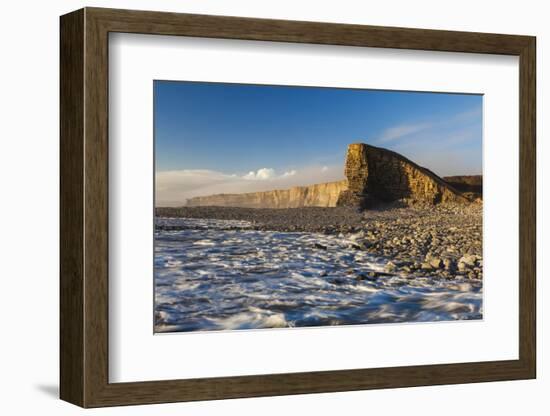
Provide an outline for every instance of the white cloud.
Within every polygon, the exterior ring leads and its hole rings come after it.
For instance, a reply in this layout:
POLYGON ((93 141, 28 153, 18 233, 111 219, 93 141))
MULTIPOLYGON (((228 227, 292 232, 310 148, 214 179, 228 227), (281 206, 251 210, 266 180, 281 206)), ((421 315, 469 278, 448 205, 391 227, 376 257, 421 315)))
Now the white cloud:
POLYGON ((257 170, 257 172, 251 171, 242 177, 245 179, 250 180, 267 180, 275 177, 275 170, 271 168, 262 168, 257 170))
POLYGON ((329 167, 328 169, 328 166, 323 166, 321 169, 322 172, 324 172, 328 171, 329 167))
POLYGON ((262 168, 255 171, 257 172, 251 171, 242 177, 245 179, 250 180, 268 180, 288 177, 296 175, 297 171, 295 170, 286 171, 281 175, 277 177, 275 170, 271 168, 262 168))

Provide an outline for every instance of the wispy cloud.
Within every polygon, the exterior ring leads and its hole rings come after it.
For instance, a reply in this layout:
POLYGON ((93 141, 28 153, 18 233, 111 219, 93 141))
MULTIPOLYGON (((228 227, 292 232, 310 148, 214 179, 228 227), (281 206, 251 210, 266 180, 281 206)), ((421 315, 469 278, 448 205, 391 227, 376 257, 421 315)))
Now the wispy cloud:
POLYGON ((471 123, 476 122, 481 120, 482 110, 481 106, 477 106, 461 113, 452 115, 443 119, 437 119, 415 123, 405 123, 396 125, 383 130, 381 134, 373 140, 375 143, 382 144, 396 143, 411 140, 417 140, 421 135, 430 136, 437 133, 442 141, 446 139, 446 134, 452 131, 451 137, 462 136, 467 135, 460 131, 471 127, 471 123))
POLYGON ((472 108, 466 111, 457 114, 453 117, 449 121, 456 122, 468 122, 480 120, 482 116, 482 106, 480 105, 472 108))
POLYGON ((407 124, 391 127, 383 131, 381 135, 376 139, 376 142, 381 143, 386 143, 394 141, 428 129, 432 127, 434 123, 419 123, 417 124, 407 124))
POLYGON ((373 144, 378 144, 403 154, 421 165, 429 168, 441 176, 461 174, 478 174, 481 170, 482 109, 480 105, 466 111, 443 118, 416 124, 406 124, 394 126, 383 131, 379 138, 373 140, 373 144))

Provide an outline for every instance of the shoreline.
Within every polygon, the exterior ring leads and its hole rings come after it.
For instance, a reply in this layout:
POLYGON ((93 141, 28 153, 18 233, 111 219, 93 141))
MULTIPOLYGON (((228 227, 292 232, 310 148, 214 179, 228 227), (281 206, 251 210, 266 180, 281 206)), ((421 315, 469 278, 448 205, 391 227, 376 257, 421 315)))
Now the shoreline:
POLYGON ((252 225, 249 229, 261 231, 300 232, 318 233, 344 236, 350 240, 351 247, 387 260, 385 268, 386 272, 403 276, 428 277, 451 279, 460 278, 482 280, 483 275, 482 240, 482 203, 462 204, 444 204, 436 206, 419 204, 409 206, 398 202, 375 209, 362 211, 353 208, 339 207, 330 208, 312 207, 278 209, 274 208, 244 208, 211 206, 197 207, 157 208, 155 212, 156 217, 187 218, 249 221, 252 225))

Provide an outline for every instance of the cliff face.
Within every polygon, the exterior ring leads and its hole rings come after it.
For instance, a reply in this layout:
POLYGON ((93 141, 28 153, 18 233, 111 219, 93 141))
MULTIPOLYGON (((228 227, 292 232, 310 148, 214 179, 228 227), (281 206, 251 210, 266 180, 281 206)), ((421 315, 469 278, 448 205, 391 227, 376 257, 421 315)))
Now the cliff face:
POLYGON ((307 186, 294 187, 290 189, 238 194, 221 194, 192 198, 187 201, 187 206, 220 206, 233 207, 256 208, 294 208, 307 206, 334 207, 341 192, 347 188, 347 180, 343 181, 324 183, 307 186))
POLYGON ((349 144, 346 158, 345 173, 349 183, 349 188, 340 195, 337 205, 342 206, 355 206, 368 207, 373 200, 390 201, 401 199, 407 199, 435 204, 449 202, 468 202, 468 199, 442 179, 429 170, 418 165, 399 154, 389 150, 372 146, 363 143, 349 144))
POLYGON ((471 202, 472 197, 467 197, 449 183, 429 170, 418 165, 396 152, 362 143, 348 145, 344 172, 347 180, 271 191, 237 194, 221 194, 192 198, 187 201, 187 206, 215 206, 257 208, 291 208, 315 206, 324 207, 347 206, 367 208, 381 201, 391 201, 402 199, 425 202, 433 204, 452 202, 457 203, 471 202))

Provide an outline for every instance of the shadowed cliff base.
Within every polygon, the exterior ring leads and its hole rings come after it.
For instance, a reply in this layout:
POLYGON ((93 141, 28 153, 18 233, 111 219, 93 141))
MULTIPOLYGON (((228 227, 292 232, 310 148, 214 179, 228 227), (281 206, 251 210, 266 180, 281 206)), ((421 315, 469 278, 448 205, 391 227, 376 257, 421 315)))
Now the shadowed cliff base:
POLYGON ((483 186, 482 184, 483 180, 482 175, 464 175, 460 176, 448 176, 443 178, 444 180, 456 189, 463 193, 463 195, 474 201, 482 199, 483 190, 483 186))
POLYGON ((196 197, 187 200, 187 206, 216 206, 254 208, 272 208, 327 207, 343 206, 364 209, 370 209, 385 203, 397 201, 412 203, 422 202, 434 205, 444 203, 468 203, 480 198, 481 191, 476 182, 482 180, 471 177, 451 177, 447 182, 428 169, 420 166, 396 152, 362 143, 355 143, 348 146, 344 171, 346 180, 261 192, 234 194, 220 194, 196 197))

